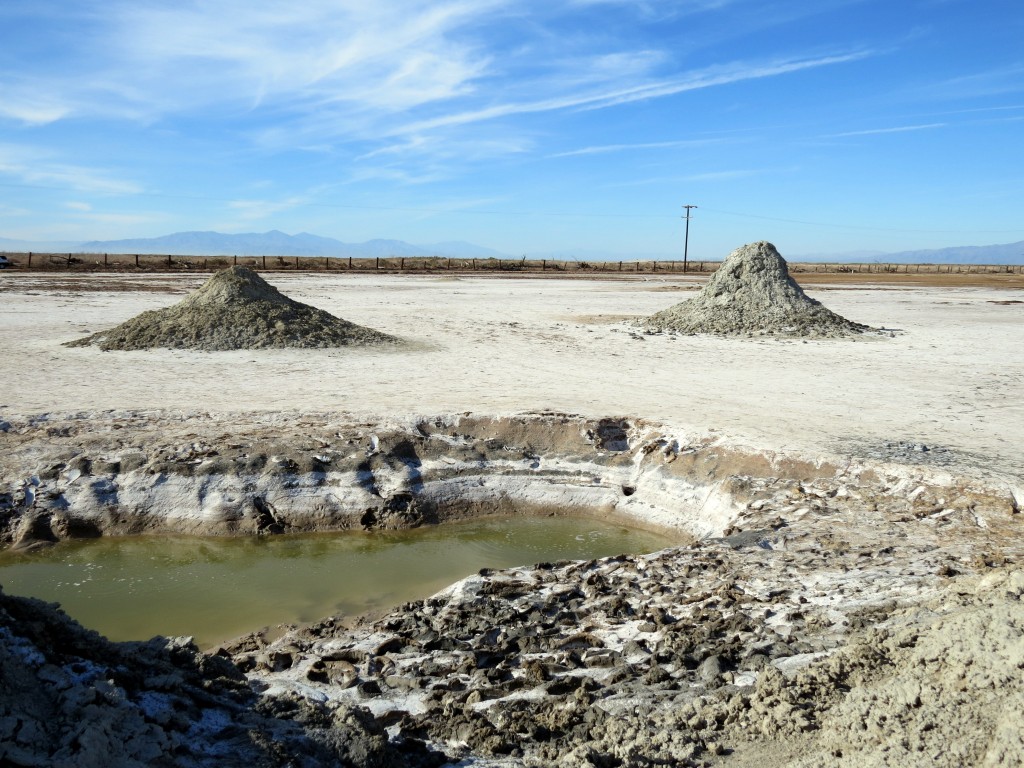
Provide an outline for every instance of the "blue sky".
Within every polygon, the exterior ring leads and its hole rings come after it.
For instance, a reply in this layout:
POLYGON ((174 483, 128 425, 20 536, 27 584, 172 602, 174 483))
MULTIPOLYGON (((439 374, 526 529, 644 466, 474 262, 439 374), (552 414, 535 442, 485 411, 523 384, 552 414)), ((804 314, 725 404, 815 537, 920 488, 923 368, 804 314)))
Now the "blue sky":
POLYGON ((650 2, 631 0, 374 0, 307 0, 296 4, 262 0, 3 0, 0 17, 0 236, 36 240, 84 240, 155 236, 181 230, 310 232, 354 242, 382 236, 421 243, 463 239, 514 254, 597 250, 626 255, 682 252, 682 204, 696 204, 690 235, 691 258, 719 258, 746 241, 771 239, 785 255, 901 250, 1024 240, 1024 5, 1006 0, 697 0, 650 2))

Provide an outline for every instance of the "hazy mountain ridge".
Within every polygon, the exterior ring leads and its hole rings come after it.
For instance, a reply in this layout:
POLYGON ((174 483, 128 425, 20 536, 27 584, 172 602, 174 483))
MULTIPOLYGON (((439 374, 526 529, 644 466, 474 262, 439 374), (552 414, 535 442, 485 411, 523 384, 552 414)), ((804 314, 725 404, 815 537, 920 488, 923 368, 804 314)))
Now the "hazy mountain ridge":
POLYGON ((1024 241, 1012 243, 977 246, 957 246, 939 249, 928 249, 893 252, 858 252, 835 254, 805 254, 788 257, 789 261, 800 262, 898 263, 985 264, 1024 264, 1024 241))
POLYGON ((404 256, 499 257, 504 255, 494 250, 468 243, 444 243, 436 245, 418 245, 392 239, 375 239, 360 243, 349 243, 304 232, 292 235, 276 230, 263 233, 226 234, 210 231, 181 232, 154 238, 143 238, 108 241, 92 241, 80 244, 79 250, 91 252, 190 255, 229 255, 260 256, 267 255, 345 257, 370 258, 375 257, 404 256))
MULTIPOLYGON (((0 250, 9 251, 121 253, 188 255, 290 256, 315 256, 353 258, 436 256, 455 258, 515 258, 519 257, 464 241, 450 241, 420 245, 393 239, 375 239, 360 243, 351 243, 303 232, 293 235, 276 230, 262 233, 227 234, 213 231, 179 232, 157 237, 75 243, 66 241, 36 242, 0 237, 0 250)), ((1016 264, 1024 263, 1024 240, 1012 243, 977 246, 957 246, 939 249, 892 252, 863 251, 838 253, 789 254, 782 250, 788 261, 796 262, 1016 264)), ((639 260, 681 261, 681 254, 657 253, 620 254, 589 249, 560 249, 556 251, 527 253, 526 258, 537 259, 585 261, 633 261, 639 260)), ((708 260, 706 256, 693 255, 692 261, 708 260)), ((715 255, 715 260, 724 259, 727 253, 715 255)))

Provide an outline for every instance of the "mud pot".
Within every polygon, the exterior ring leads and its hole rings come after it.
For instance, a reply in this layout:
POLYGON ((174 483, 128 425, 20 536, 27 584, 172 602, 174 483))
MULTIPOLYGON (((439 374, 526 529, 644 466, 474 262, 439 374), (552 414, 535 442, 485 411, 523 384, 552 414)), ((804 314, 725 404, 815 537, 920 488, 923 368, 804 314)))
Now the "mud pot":
POLYGON ((619 554, 652 552, 677 543, 680 539, 594 519, 521 516, 477 519, 409 530, 228 537, 141 536, 68 541, 27 552, 0 552, 0 581, 8 593, 58 601, 69 615, 113 640, 142 640, 158 635, 192 636, 202 648, 266 625, 310 623, 326 616, 378 615, 408 601, 422 599, 484 568, 502 568, 560 559, 588 559, 619 554))
MULTIPOLYGON (((431 765, 467 759, 475 765, 639 765, 756 761, 765 740, 787 760, 842 763, 842 755, 951 754, 943 736, 954 725, 964 732, 955 754, 965 762, 1018 748, 1004 697, 1019 689, 1021 572, 1020 499, 1015 489, 967 479, 942 465, 750 451, 720 438, 633 419, 540 414, 501 418, 451 415, 430 419, 350 421, 328 414, 274 417, 271 424, 230 415, 125 413, 104 416, 69 414, 8 421, 3 476, 12 479, 1 498, 7 543, 28 552, 64 539, 131 534, 261 535, 330 530, 391 531, 465 519, 486 513, 596 516, 671 533, 693 542, 648 554, 550 562, 503 570, 485 569, 426 599, 410 602, 377 619, 326 618, 308 625, 261 630, 220 646, 205 658, 229 660, 245 675, 262 705, 337 732, 363 717, 387 735, 374 747, 431 765), (985 664, 935 677, 928 665, 991 643, 985 664), (952 724, 949 696, 966 701, 952 724)), ((36 646, 40 669, 85 662, 57 662, 36 646)), ((149 699, 125 694, 145 723, 149 699)), ((214 722, 235 729, 225 704, 214 722)), ((324 734, 309 726, 305 735, 321 748, 324 734)), ((179 736, 199 726, 182 721, 179 736)))

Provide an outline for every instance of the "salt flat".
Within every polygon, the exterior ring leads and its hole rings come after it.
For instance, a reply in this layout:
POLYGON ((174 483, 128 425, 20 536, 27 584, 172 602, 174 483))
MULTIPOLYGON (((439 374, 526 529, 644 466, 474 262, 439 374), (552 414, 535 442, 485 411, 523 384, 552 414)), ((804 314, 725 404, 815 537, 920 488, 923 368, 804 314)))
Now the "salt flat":
POLYGON ((945 448, 971 465, 1019 475, 1024 464, 1024 404, 1018 394, 1024 390, 1024 304, 998 303, 1020 299, 1023 291, 972 287, 814 286, 808 293, 847 318, 898 332, 854 340, 729 339, 637 334, 625 320, 658 311, 685 298, 700 280, 680 278, 597 280, 516 279, 267 273, 269 280, 291 297, 412 342, 410 348, 205 352, 168 351, 120 352, 64 348, 62 343, 122 322, 144 310, 168 306, 199 285, 206 276, 4 275, 0 284, 0 347, 5 375, 0 414, 137 409, 236 411, 338 411, 367 416, 461 412, 497 414, 552 410, 598 417, 615 415, 655 419, 688 429, 715 430, 753 446, 793 452, 833 453, 897 442, 945 448))
MULTIPOLYGON (((305 530, 402 528, 478 514, 599 512, 688 533, 692 543, 650 554, 488 571, 377 618, 328 617, 309 626, 254 631, 203 657, 185 641, 149 643, 143 669, 187 663, 225 675, 260 703, 254 732, 294 736, 289 755, 326 749, 339 762, 345 744, 396 764, 497 766, 722 765, 731 768, 781 766, 1021 764, 1022 510, 1024 499, 1022 297, 1019 288, 816 283, 809 293, 846 318, 884 331, 847 339, 742 339, 643 333, 629 323, 691 296, 697 279, 585 280, 273 274, 268 279, 291 297, 406 340, 405 346, 311 350, 105 352, 61 344, 177 301, 204 280, 197 276, 15 275, 0 277, 0 346, 6 382, 0 405, 0 502, 5 540, 29 550, 66 537, 172 532, 268 535, 305 530)), ((84 716, 72 701, 99 700, 79 669, 118 664, 122 651, 81 632, 73 649, 56 648, 48 626, 64 638, 67 624, 48 607, 0 594, 0 673, 17 670, 19 691, 0 702, 35 727, 75 728, 84 716), (79 691, 50 713, 31 709, 48 691, 45 678, 79 691)), ((215 766, 223 741, 244 733, 236 703, 164 690, 163 674, 88 711, 110 738, 74 753, 143 755, 168 743, 196 744, 197 764, 215 766), (169 707, 186 714, 154 731, 152 724, 169 707)), ((23 749, 46 756, 47 744, 25 738, 23 749)))

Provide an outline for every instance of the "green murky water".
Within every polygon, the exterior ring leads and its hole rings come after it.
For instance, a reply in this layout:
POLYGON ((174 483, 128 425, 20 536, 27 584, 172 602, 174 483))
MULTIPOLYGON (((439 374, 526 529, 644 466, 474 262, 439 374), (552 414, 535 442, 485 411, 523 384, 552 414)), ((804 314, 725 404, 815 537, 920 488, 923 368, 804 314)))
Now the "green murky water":
POLYGON ((137 537, 65 542, 43 551, 22 554, 0 553, 0 584, 8 594, 26 595, 60 603, 69 615, 114 640, 143 639, 156 635, 193 635, 202 647, 271 624, 314 621, 329 615, 354 614, 390 607, 427 596, 484 567, 498 568, 564 559, 586 559, 624 553, 652 552, 680 542, 665 536, 592 519, 544 518, 487 519, 400 532, 311 534, 258 538, 137 537))

